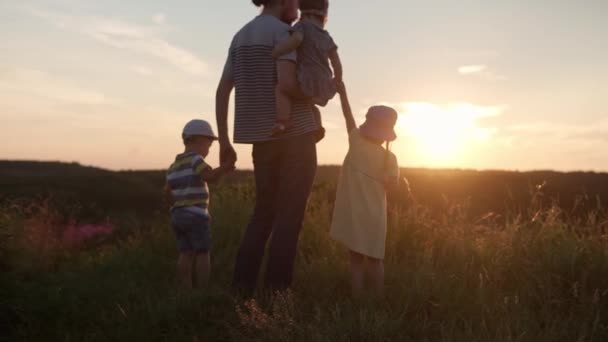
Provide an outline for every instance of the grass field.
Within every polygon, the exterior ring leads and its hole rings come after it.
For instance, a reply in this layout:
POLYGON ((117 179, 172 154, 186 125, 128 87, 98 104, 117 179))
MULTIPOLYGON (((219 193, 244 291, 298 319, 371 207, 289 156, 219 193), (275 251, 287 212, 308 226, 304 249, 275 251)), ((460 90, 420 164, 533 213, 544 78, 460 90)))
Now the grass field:
MULTIPOLYGON (((49 196, 27 197, 24 192, 1 201, 0 218, 1 321, 7 322, 6 339, 20 341, 471 341, 603 341, 608 339, 608 223, 606 214, 599 207, 573 216, 572 209, 551 204, 542 188, 527 192, 526 205, 504 205, 504 211, 483 212, 481 200, 445 201, 435 207, 423 199, 406 202, 392 201, 386 255, 387 295, 383 299, 369 297, 356 302, 350 299, 345 249, 330 240, 327 231, 331 215, 335 176, 318 182, 310 200, 297 257, 293 291, 276 296, 263 293, 248 301, 235 297, 228 291, 235 254, 254 201, 250 176, 246 175, 214 188, 212 203, 214 243, 212 281, 208 289, 188 294, 176 292, 174 268, 177 253, 162 204, 151 199, 150 211, 142 210, 141 198, 154 198, 159 174, 137 175, 138 181, 126 181, 130 175, 100 174, 107 189, 81 201, 72 195, 56 200, 49 196), (70 221, 113 224, 113 233, 70 245, 62 239, 70 221), (143 197, 132 193, 146 191, 143 197)), ((412 189, 422 196, 420 182, 413 177, 412 189)), ((68 187, 55 180, 55 188, 68 187)))

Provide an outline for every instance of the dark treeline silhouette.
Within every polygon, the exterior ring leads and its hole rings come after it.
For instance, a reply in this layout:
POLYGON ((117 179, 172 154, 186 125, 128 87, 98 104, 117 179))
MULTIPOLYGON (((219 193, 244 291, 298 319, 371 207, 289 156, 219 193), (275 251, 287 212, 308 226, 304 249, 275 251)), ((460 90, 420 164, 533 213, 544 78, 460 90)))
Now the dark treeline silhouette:
MULTIPOLYGON (((422 169, 405 169, 401 172, 410 182, 412 200, 407 194, 403 186, 392 190, 389 194, 389 200, 396 205, 410 205, 414 202, 435 211, 449 210, 457 205, 471 218, 479 217, 491 212, 497 215, 524 213, 528 211, 533 198, 547 207, 554 204, 560 207, 566 215, 583 216, 594 210, 604 210, 603 204, 608 203, 608 173, 580 172, 565 173, 549 171, 520 172, 500 171, 446 170, 422 169)), ((43 199, 51 198, 58 206, 78 204, 81 215, 103 215, 118 212, 150 213, 164 209, 162 190, 164 183, 164 171, 111 171, 83 166, 75 163, 16 161, 0 161, 0 201, 43 199)), ((339 170, 338 166, 321 166, 318 171, 315 191, 326 191, 328 199, 333 200, 339 170)), ((225 180, 224 186, 252 181, 252 171, 237 171, 225 180)), ((213 192, 221 194, 221 188, 213 192)))

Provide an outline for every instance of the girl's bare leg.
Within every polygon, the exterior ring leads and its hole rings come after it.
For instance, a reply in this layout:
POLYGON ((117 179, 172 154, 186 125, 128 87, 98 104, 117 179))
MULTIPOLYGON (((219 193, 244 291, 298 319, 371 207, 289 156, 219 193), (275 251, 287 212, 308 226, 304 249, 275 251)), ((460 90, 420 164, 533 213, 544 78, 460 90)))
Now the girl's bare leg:
POLYGON ((193 274, 194 252, 181 252, 178 259, 177 268, 177 273, 178 283, 181 288, 185 290, 191 290, 193 286, 192 278, 193 274))
POLYGON ((197 253, 194 268, 196 276, 197 282, 197 287, 201 288, 206 286, 208 284, 211 266, 210 261, 210 255, 207 251, 206 253, 197 253))
POLYGON ((277 110, 277 115, 276 122, 272 130, 272 136, 276 136, 284 133, 288 126, 291 115, 292 100, 287 89, 277 86, 275 91, 277 110))
POLYGON ((364 266, 365 256, 359 253, 350 250, 350 265, 351 283, 352 293, 354 298, 360 298, 362 294, 363 290, 364 276, 364 266))
POLYGON ((384 294, 384 276, 385 278, 384 269, 384 264, 382 259, 369 258, 368 261, 370 275, 372 279, 373 284, 376 295, 381 296, 384 294))

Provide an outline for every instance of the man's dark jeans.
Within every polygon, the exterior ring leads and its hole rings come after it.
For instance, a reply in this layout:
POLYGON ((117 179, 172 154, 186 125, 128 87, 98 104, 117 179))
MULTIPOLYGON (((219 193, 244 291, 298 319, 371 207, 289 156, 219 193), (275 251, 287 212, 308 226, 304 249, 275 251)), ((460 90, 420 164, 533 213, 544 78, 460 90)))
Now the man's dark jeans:
POLYGON ((299 234, 301 229, 308 198, 312 188, 317 166, 317 159, 315 137, 312 133, 298 137, 291 137, 275 141, 261 143, 253 145, 253 158, 256 187, 256 203, 254 212, 241 243, 236 262, 233 281, 233 285, 236 289, 252 292, 255 288, 267 241, 272 233, 269 249, 269 256, 264 286, 272 290, 285 290, 291 285, 294 262, 299 234))

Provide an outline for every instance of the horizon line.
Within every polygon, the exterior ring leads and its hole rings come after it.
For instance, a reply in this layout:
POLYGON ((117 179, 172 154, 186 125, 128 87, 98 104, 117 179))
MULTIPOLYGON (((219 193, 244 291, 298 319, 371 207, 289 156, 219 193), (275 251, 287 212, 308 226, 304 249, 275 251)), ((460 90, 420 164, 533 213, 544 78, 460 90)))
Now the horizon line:
MULTIPOLYGON (((593 170, 571 169, 567 170, 534 168, 528 169, 510 169, 488 168, 480 168, 448 167, 439 167, 417 166, 412 165, 408 166, 399 165, 399 169, 416 170, 447 171, 460 171, 464 172, 468 171, 477 172, 501 172, 524 173, 549 172, 566 174, 575 173, 585 173, 608 174, 608 170, 593 170)), ((20 159, 0 159, 0 163, 40 163, 74 165, 87 168, 93 168, 113 172, 138 172, 163 171, 163 168, 129 168, 119 169, 109 168, 101 166, 84 164, 78 161, 46 160, 20 159)), ((318 164, 318 167, 341 167, 341 164, 318 164)), ((253 167, 249 168, 237 168, 236 171, 242 171, 253 172, 253 167)))

